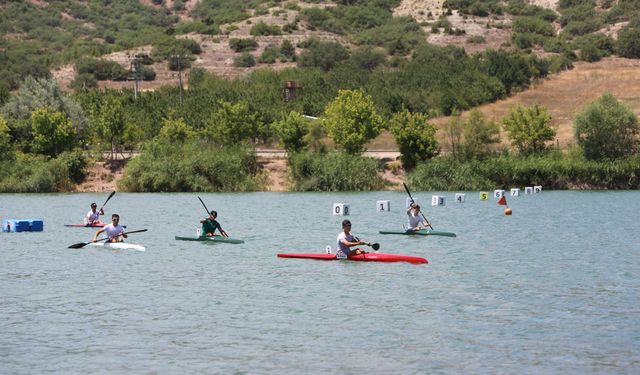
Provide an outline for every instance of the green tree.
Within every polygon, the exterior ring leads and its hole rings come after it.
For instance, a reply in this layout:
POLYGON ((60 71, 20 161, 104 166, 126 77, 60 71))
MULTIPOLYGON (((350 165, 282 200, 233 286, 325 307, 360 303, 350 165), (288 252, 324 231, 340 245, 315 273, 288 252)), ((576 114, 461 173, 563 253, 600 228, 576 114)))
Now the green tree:
POLYGON ((257 114, 251 111, 247 102, 239 102, 234 104, 224 101, 219 101, 220 108, 213 115, 206 125, 205 134, 211 139, 225 145, 234 145, 249 140, 255 140, 259 138, 264 131, 262 122, 257 114))
POLYGON ((102 102, 97 105, 97 107, 92 110, 91 117, 94 139, 100 144, 106 144, 110 145, 112 158, 119 144, 122 144, 124 137, 124 132, 126 124, 123 106, 119 98, 114 95, 109 95, 104 97, 102 102))
POLYGON ((355 155, 364 151, 364 145, 379 134, 382 126, 382 118, 377 112, 373 101, 371 97, 366 95, 360 90, 339 90, 338 95, 334 100, 327 105, 323 122, 330 136, 338 148, 344 149, 347 153, 355 155))
POLYGON ((512 109, 509 115, 503 119, 503 125, 508 134, 512 144, 522 154, 534 154, 547 150, 546 142, 553 140, 557 132, 550 126, 551 118, 546 109, 536 104, 533 107, 525 108, 519 105, 512 109))
POLYGON ((0 153, 5 159, 12 154, 13 148, 11 144, 11 139, 10 130, 5 119, 0 115, 0 153))
POLYGON ((282 43, 280 47, 280 54, 284 59, 294 61, 295 59, 295 48, 289 39, 285 39, 282 43))
POLYGON ((499 143, 500 128, 495 122, 486 120, 482 112, 477 109, 475 109, 470 112, 469 118, 463 123, 463 143, 461 146, 463 157, 467 160, 478 159, 482 159, 489 155, 493 150, 493 145, 499 143))
POLYGON ((181 143, 188 139, 193 137, 197 133, 181 118, 177 119, 165 119, 159 135, 162 138, 173 142, 177 142, 181 143))
POLYGON ((399 148, 403 165, 405 169, 412 169, 416 166, 418 162, 427 160, 434 157, 439 153, 437 141, 435 137, 436 132, 436 128, 428 122, 428 117, 420 113, 412 113, 406 110, 394 114, 391 120, 390 129, 399 148))
POLYGON ((631 58, 640 58, 640 21, 635 26, 631 24, 621 29, 618 35, 617 48, 618 54, 621 56, 631 58))
POLYGON ((272 125, 276 135, 278 138, 281 146, 285 148, 290 154, 303 150, 306 146, 306 136, 309 131, 308 122, 299 112, 292 111, 283 119, 274 123, 272 125))
POLYGON ((610 93, 606 92, 594 102, 586 106, 584 110, 577 114, 574 120, 575 140, 583 150, 586 158, 593 160, 626 157, 632 155, 637 152, 639 127, 637 118, 631 109, 619 101, 610 93))
POLYGON ((32 113, 31 118, 34 144, 33 147, 34 151, 51 157, 55 157, 65 151, 73 149, 77 144, 77 133, 71 122, 64 113, 53 110, 49 108, 42 108, 32 113))
POLYGON ((47 107, 55 111, 63 112, 70 120, 80 134, 87 124, 87 119, 81 106, 72 98, 62 92, 54 79, 38 78, 28 77, 20 84, 20 95, 13 95, 0 111, 7 121, 12 131, 12 137, 17 143, 22 145, 23 150, 28 151, 31 145, 32 138, 31 119, 32 112, 38 109, 47 107))
POLYGON ((450 121, 447 122, 444 127, 445 137, 453 158, 456 159, 460 156, 462 142, 463 128, 463 123, 460 118, 460 114, 456 111, 455 111, 450 121))
POLYGON ((298 59, 298 63, 300 67, 316 67, 321 68, 324 72, 329 71, 336 67, 337 64, 344 60, 348 59, 349 55, 347 49, 340 44, 335 42, 326 42, 315 40, 313 40, 308 43, 307 50, 301 53, 298 59))

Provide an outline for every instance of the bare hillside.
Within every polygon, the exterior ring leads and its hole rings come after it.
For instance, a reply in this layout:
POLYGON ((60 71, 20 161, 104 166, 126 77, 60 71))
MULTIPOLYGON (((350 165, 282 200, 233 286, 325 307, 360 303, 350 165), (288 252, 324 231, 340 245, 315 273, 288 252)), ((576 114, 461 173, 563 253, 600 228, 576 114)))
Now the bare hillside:
MULTIPOLYGON (((607 91, 630 107, 636 115, 640 116, 640 60, 611 57, 595 63, 578 62, 572 70, 563 72, 537 83, 527 90, 500 101, 484 105, 478 108, 489 118, 498 122, 509 113, 510 109, 519 104, 526 106, 538 104, 548 109, 552 117, 552 125, 556 127, 558 141, 562 149, 573 142, 573 121, 574 115, 607 91)), ((445 117, 434 120, 440 127, 451 119, 445 117)), ((502 134, 503 138, 506 143, 506 134, 502 134)), ((467 116, 469 112, 462 114, 463 118, 467 116)))

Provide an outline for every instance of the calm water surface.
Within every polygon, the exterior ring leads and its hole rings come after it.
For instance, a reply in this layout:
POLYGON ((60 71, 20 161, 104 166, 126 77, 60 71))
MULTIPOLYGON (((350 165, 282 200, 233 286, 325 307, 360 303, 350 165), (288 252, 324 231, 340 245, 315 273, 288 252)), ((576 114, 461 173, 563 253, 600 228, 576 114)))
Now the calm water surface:
POLYGON ((130 235, 130 241, 146 246, 147 252, 113 251, 98 248, 68 249, 69 244, 91 240, 92 229, 63 227, 65 223, 79 223, 93 200, 101 206, 108 194, 0 195, 0 218, 43 218, 46 226, 43 233, 0 233, 0 374, 67 373, 72 374, 281 373, 390 374, 636 374, 640 372, 640 192, 544 192, 535 196, 507 197, 514 216, 508 217, 494 200, 479 202, 477 192, 468 192, 466 204, 453 204, 453 193, 438 193, 447 197, 446 206, 429 207, 432 192, 414 192, 435 229, 457 232, 458 238, 436 237, 381 236, 377 230, 403 228, 405 194, 398 192, 314 194, 276 193, 228 194, 199 194, 211 209, 216 209, 224 229, 233 237, 246 240, 244 245, 207 244, 174 241, 173 235, 194 235, 205 212, 195 194, 116 194, 105 208, 108 215, 117 211, 130 230, 149 228, 149 232, 130 235), (353 232, 366 240, 381 243, 381 251, 421 256, 430 260, 428 265, 314 261, 276 258, 277 252, 323 252, 326 245, 334 245, 343 217, 333 216, 331 208, 336 201, 350 203, 353 232), (376 200, 391 200, 391 213, 376 213, 376 200))

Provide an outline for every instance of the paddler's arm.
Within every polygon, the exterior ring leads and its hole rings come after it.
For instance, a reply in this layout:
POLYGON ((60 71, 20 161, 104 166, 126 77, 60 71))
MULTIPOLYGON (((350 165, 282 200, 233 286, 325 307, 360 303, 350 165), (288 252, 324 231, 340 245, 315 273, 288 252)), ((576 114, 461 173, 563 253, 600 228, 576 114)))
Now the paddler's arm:
POLYGON ((95 232, 95 233, 93 237, 93 241, 96 241, 99 234, 104 232, 104 228, 102 228, 95 232))

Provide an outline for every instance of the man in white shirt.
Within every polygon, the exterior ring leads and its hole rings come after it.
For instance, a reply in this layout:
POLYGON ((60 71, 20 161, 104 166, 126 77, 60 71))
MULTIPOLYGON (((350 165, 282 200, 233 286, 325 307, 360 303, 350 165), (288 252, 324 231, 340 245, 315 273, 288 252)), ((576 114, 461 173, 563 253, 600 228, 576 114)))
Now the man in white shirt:
POLYGON ((91 206, 91 210, 86 214, 85 219, 84 218, 85 225, 90 226, 97 224, 101 224, 101 221, 99 219, 100 215, 104 215, 104 212, 102 207, 99 211, 96 211, 97 207, 97 203, 91 203, 90 208, 91 206))
POLYGON ((342 225, 343 231, 338 235, 337 240, 337 258, 345 258, 349 256, 357 255, 366 253, 363 249, 358 248, 351 250, 351 247, 365 244, 371 247, 371 244, 366 242, 361 241, 353 236, 350 232, 351 230, 351 222, 348 220, 343 220, 342 225))
POLYGON ((96 241, 99 234, 106 232, 108 238, 107 242, 123 242, 124 238, 128 238, 126 234, 124 234, 125 230, 123 226, 119 224, 119 215, 114 213, 112 216, 112 223, 100 229, 95 233, 93 237, 93 241, 96 241))
POLYGON ((417 231, 422 229, 426 229, 429 224, 424 218, 420 211, 420 206, 413 202, 407 210, 408 220, 408 230, 417 231))

